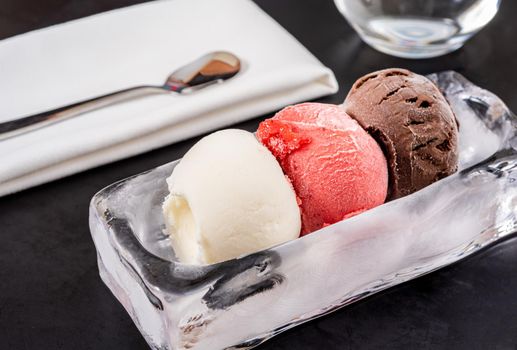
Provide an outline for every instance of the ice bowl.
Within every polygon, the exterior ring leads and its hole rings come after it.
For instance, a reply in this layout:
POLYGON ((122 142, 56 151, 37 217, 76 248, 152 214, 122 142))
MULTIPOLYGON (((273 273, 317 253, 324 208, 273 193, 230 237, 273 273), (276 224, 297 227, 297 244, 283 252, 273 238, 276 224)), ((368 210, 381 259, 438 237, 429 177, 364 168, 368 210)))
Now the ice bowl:
POLYGON ((457 261, 516 232, 517 228, 517 145, 515 117, 497 96, 472 84, 458 73, 449 71, 429 75, 447 98, 460 123, 459 145, 460 149, 459 171, 414 194, 388 203, 300 238, 272 248, 224 262, 206 266, 185 265, 177 261, 164 228, 161 205, 168 191, 165 180, 176 165, 175 161, 110 185, 93 196, 90 207, 90 228, 97 251, 98 263, 101 278, 128 312, 152 349, 249 349, 285 330, 354 302, 374 293, 417 277, 457 261))

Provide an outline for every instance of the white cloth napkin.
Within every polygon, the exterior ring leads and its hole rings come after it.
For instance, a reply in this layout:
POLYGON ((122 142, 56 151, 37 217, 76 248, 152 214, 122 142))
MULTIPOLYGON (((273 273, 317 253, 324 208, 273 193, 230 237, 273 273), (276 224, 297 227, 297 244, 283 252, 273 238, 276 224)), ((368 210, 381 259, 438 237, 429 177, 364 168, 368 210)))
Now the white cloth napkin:
POLYGON ((324 66, 287 32, 249 0, 166 0, 129 7, 58 25, 0 41, 0 122, 40 112, 123 88, 144 84, 162 84, 169 73, 178 67, 210 51, 221 50, 231 51, 243 60, 243 71, 225 83, 210 87, 190 95, 157 95, 112 106, 14 138, 0 141, 0 195, 4 195, 126 157, 131 156, 263 114, 290 104, 337 92, 337 84, 332 72, 324 66))

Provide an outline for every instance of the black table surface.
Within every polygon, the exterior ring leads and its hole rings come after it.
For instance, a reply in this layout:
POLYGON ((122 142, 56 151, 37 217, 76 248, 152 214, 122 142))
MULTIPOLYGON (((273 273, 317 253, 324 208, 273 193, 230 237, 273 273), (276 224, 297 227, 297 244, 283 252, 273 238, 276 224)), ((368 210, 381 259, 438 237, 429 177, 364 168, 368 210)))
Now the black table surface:
MULTIPOLYGON (((146 349, 147 345, 128 315, 99 278, 95 250, 88 227, 88 207, 90 198, 101 188, 115 181, 181 157, 200 138, 195 138, 144 154, 94 169, 0 199, 0 349, 146 349)), ((259 349, 493 349, 517 349, 517 237, 502 242, 456 264, 373 296, 326 316, 294 328, 264 343, 259 349)), ((326 65, 333 70, 340 84, 338 94, 318 100, 322 102, 340 103, 354 80, 367 72, 393 66, 408 68, 422 74, 449 69, 460 72, 477 84, 497 93, 513 110, 517 112, 517 1, 503 0, 499 14, 488 26, 458 51, 439 58, 415 61, 390 57, 375 51, 364 44, 340 15, 331 0, 257 0, 258 5, 279 22, 326 65)), ((140 0, 1 0, 0 5, 0 39, 88 15, 133 4, 140 0)), ((253 131, 267 115, 235 126, 253 131)))

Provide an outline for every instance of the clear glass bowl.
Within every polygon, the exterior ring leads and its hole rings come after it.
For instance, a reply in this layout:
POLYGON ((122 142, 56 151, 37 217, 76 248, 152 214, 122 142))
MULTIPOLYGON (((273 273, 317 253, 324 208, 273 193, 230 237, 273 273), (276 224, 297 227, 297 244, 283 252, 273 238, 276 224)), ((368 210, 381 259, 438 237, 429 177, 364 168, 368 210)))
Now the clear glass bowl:
POLYGON ((392 55, 407 58, 428 58, 445 54, 459 48, 473 35, 487 24, 496 15, 501 0, 334 0, 338 9, 367 44, 380 51, 392 55))
POLYGON ((97 249, 100 274, 103 280, 126 309, 152 349, 240 349, 253 347, 282 331, 356 301, 376 292, 422 275, 454 262, 514 233, 517 228, 517 145, 515 118, 496 96, 473 85, 455 72, 444 72, 430 76, 445 93, 460 123, 460 171, 414 194, 391 202, 303 237, 263 251, 221 263, 207 266, 191 266, 178 263, 164 229, 161 206, 168 189, 165 180, 177 163, 173 162, 113 184, 95 195, 90 205, 90 228, 97 249))

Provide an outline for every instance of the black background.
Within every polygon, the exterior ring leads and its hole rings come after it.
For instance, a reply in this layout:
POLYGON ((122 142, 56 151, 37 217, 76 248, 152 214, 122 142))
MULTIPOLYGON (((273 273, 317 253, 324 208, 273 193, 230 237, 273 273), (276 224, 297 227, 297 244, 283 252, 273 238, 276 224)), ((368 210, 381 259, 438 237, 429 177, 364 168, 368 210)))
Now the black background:
MULTIPOLYGON (((181 157, 198 138, 196 138, 15 194, 0 199, 0 349, 147 349, 146 343, 122 307, 103 284, 98 275, 95 251, 88 228, 88 203, 95 192, 112 182, 181 157)), ((258 349, 503 349, 517 349, 517 237, 490 248, 462 262, 371 297, 332 314, 297 327, 278 336, 262 345, 258 349)), ((370 71, 393 66, 408 68, 420 73, 451 69, 457 70, 474 82, 498 94, 513 110, 517 112, 517 1, 503 0, 500 12, 494 20, 459 51, 436 59, 413 61, 395 58, 381 54, 363 44, 329 0, 256 0, 258 4, 290 32, 336 74, 341 90, 335 95, 318 100, 323 102, 340 103, 355 79, 370 71)), ((80 17, 141 2, 137 0, 0 0, 0 39, 80 17)), ((236 126, 252 131, 267 115, 236 126)))

